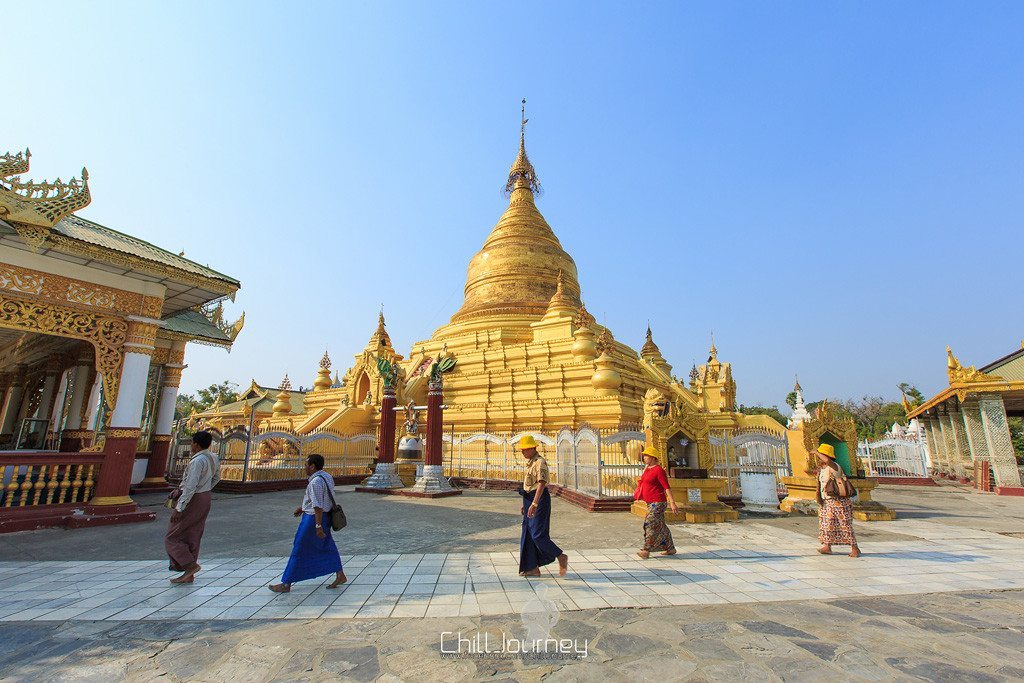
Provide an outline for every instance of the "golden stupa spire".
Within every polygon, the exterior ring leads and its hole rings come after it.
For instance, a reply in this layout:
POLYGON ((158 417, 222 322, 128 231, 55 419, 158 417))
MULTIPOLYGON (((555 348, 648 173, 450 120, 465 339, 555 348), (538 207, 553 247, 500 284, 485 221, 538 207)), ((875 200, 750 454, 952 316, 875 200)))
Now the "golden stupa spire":
POLYGON ((526 99, 523 97, 522 104, 520 144, 518 154, 510 170, 508 179, 505 188, 505 193, 510 194, 517 188, 525 188, 536 194, 541 193, 541 187, 535 170, 528 158, 525 148, 525 127, 528 121, 525 115, 525 109, 526 99))
POLYGON ((653 340, 650 324, 648 324, 646 332, 646 339, 640 354, 643 357, 659 357, 661 356, 659 348, 653 340))
POLYGON ((331 388, 333 383, 331 378, 330 369, 332 364, 326 349, 325 353, 319 364, 319 369, 313 385, 315 390, 322 390, 331 388))
POLYGON ((379 313, 377 327, 369 342, 369 347, 374 348, 381 346, 387 348, 391 348, 391 341, 386 329, 386 325, 382 307, 379 313))
MULTIPOLYGON (((527 326, 531 318, 544 316, 558 288, 558 272, 562 271, 562 293, 576 309, 579 304, 580 290, 575 263, 565 251, 549 225, 537 208, 534 195, 540 189, 536 173, 526 154, 525 145, 525 126, 527 120, 523 109, 519 151, 509 173, 506 189, 510 194, 508 206, 478 252, 470 262, 467 273, 463 304, 451 319, 452 324, 469 323, 486 327, 485 319, 499 315, 504 325, 527 326)), ((448 327, 442 334, 456 334, 466 330, 464 326, 460 329, 448 327)))
POLYGON ((717 354, 717 349, 714 342, 714 334, 712 330, 711 335, 711 345, 710 345, 708 362, 718 361, 717 354))

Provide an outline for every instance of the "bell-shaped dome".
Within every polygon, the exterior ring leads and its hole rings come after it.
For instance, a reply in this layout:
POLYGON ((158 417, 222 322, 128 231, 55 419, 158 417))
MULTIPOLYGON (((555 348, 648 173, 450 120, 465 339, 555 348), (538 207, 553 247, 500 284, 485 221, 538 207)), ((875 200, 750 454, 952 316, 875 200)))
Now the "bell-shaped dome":
POLYGON ((506 189, 510 194, 509 205, 479 251, 469 264, 463 305, 451 319, 452 323, 497 315, 514 315, 543 316, 558 288, 560 273, 562 280, 562 295, 573 308, 580 306, 580 290, 575 262, 563 249, 558 239, 535 205, 535 192, 540 190, 535 171, 526 154, 524 134, 521 134, 519 153, 511 169, 506 189))

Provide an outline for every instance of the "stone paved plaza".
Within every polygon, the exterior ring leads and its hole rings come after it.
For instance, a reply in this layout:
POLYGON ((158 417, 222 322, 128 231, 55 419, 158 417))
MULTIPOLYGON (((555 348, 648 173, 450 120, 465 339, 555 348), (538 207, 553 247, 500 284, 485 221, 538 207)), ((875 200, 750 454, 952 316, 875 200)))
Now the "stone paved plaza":
POLYGON ((323 581, 297 584, 290 595, 274 595, 263 586, 279 578, 295 521, 283 514, 294 504, 294 493, 216 498, 202 571, 192 586, 170 586, 160 544, 163 522, 70 532, 54 530, 5 535, 0 546, 0 680, 341 680, 580 679, 809 680, 1005 680, 1024 677, 1024 539, 1024 501, 979 494, 958 487, 884 489, 880 497, 901 513, 896 523, 857 523, 865 556, 857 560, 814 553, 816 521, 808 517, 748 518, 727 525, 674 526, 679 555, 641 561, 633 557, 641 520, 624 514, 588 514, 556 500, 553 536, 572 556, 569 576, 528 580, 517 577, 515 498, 499 493, 473 493, 442 501, 407 501, 345 492, 340 496, 353 526, 338 535, 350 582, 340 592, 326 589, 323 581), (440 633, 491 634, 492 643, 523 635, 537 606, 550 606, 551 637, 586 641, 587 658, 468 656, 449 658, 442 653, 440 633), (237 524, 243 509, 268 520, 263 531, 237 524), (408 528, 421 528, 429 547, 415 544, 408 528))

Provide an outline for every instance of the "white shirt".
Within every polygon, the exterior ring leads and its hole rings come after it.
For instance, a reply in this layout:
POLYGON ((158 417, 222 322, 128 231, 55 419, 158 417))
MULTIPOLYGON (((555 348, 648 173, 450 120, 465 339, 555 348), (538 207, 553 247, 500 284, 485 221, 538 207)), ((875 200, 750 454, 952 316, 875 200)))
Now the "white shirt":
POLYGON ((322 469, 310 475, 302 504, 302 511, 306 514, 314 514, 314 508, 318 508, 328 513, 333 507, 328 487, 330 487, 330 493, 333 493, 334 485, 333 477, 327 472, 322 469))
POLYGON ((218 457, 209 450, 203 450, 194 454, 187 466, 180 486, 182 493, 178 500, 176 507, 177 512, 183 512, 189 502, 195 494, 210 491, 220 481, 220 467, 218 457), (213 465, 211 469, 211 460, 213 465))

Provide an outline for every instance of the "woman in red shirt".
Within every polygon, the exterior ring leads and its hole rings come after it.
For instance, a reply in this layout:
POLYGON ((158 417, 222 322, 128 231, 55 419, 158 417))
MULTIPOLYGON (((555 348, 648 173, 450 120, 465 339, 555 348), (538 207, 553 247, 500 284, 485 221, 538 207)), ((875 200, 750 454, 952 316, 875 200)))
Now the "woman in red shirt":
POLYGON ((647 513, 644 523, 644 548, 636 554, 641 559, 647 559, 652 550, 663 550, 662 555, 672 555, 676 553, 671 533, 665 522, 666 507, 670 507, 673 513, 677 513, 678 509, 672 494, 665 471, 660 464, 660 454, 655 446, 647 446, 640 456, 646 467, 639 480, 634 495, 634 500, 641 500, 647 503, 647 513))

